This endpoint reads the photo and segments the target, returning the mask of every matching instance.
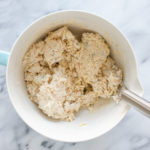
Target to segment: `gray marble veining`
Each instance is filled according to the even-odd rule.
[[[150,66],[150,16],[149,18],[150,10],[150,1],[148,0],[104,0],[42,0],[0,0],[0,50],[10,51],[11,47],[21,32],[33,21],[38,18],[49,13],[59,10],[70,9],[86,10],[100,15],[108,20],[118,27],[126,36],[132,45],[136,56],[139,70],[139,76],[140,80],[145,92],[144,97],[150,100]],[[15,111],[9,99],[6,86],[5,74],[7,68],[0,66],[0,150],[88,150],[150,150],[150,120],[137,112],[131,109],[121,123],[109,132],[103,136],[90,141],[79,143],[65,143],[54,141],[40,135],[28,127],[19,117]]]

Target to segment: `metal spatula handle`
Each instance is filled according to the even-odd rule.
[[[150,102],[149,102],[143,98],[139,96],[127,89],[122,89],[121,93],[122,91],[122,97],[127,103],[131,105],[137,109],[141,112],[145,114],[146,116],[150,117]]]

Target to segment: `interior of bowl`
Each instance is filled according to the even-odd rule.
[[[97,105],[93,112],[90,112],[86,110],[83,110],[78,113],[76,118],[73,122],[54,121],[44,116],[39,110],[36,105],[29,100],[25,86],[24,79],[22,63],[22,59],[25,53],[31,44],[41,37],[43,37],[48,31],[53,30],[59,27],[64,25],[68,25],[72,29],[78,29],[78,31],[86,30],[90,30],[96,32],[100,34],[104,37],[111,47],[111,54],[112,56],[123,70],[124,72],[124,81],[127,87],[139,95],[142,94],[142,88],[141,88],[137,78],[137,73],[135,59],[133,54],[131,48],[126,40],[120,32],[113,26],[109,23],[103,19],[94,15],[88,13],[77,11],[65,11],[49,15],[38,20],[29,27],[23,33],[18,39],[14,45],[12,49],[11,55],[9,60],[7,72],[7,83],[9,95],[12,102],[16,110],[23,120],[32,128],[43,135],[56,140],[71,142],[75,142],[87,140],[94,138],[103,134],[110,130],[112,128],[121,120],[128,110],[129,107],[122,101],[118,104],[112,101],[109,102],[102,105]]]

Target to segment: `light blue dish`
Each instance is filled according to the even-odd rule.
[[[8,52],[0,51],[0,65],[8,66],[7,65],[8,59],[9,57],[9,53]]]

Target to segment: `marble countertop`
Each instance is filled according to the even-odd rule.
[[[27,27],[31,22],[40,17],[49,13],[59,10],[69,9],[73,9],[84,10],[96,13],[104,17],[117,26],[126,36],[130,42],[133,47],[136,57],[138,65],[139,72],[139,76],[140,80],[145,92],[144,97],[150,100],[150,53],[150,1],[148,0],[107,0],[103,1],[99,0],[78,0],[31,0],[0,0],[0,50],[10,51],[11,47],[23,29]],[[0,150],[72,150],[142,150],[150,150],[150,119],[143,116],[138,112],[132,109],[128,113],[122,121],[113,129],[107,133],[103,136],[90,141],[79,143],[66,143],[54,141],[40,135],[27,126],[20,118],[15,111],[10,102],[7,91],[5,75],[6,71],[5,67],[0,66]]]

